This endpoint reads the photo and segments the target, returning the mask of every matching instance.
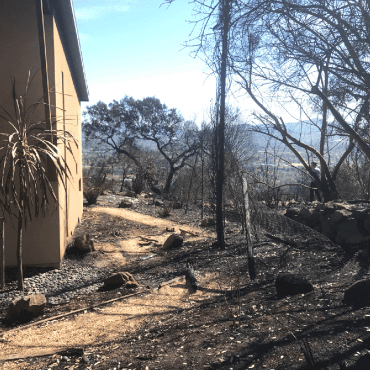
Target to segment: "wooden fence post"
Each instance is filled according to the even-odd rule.
[[[248,263],[249,275],[251,280],[254,280],[256,276],[254,256],[253,255],[253,245],[250,232],[251,228],[250,216],[249,199],[248,186],[248,182],[245,174],[243,177],[243,189],[244,211],[244,227],[246,235],[247,247]]]

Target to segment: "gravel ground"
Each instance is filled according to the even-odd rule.
[[[6,309],[12,300],[17,298],[36,293],[41,293],[46,296],[48,303],[54,305],[67,302],[72,298],[82,295],[89,294],[101,288],[103,284],[102,280],[112,272],[111,268],[102,268],[94,267],[93,255],[87,258],[83,259],[83,263],[81,263],[81,258],[65,258],[62,262],[60,269],[25,268],[24,272],[25,280],[24,278],[25,291],[21,292],[15,289],[17,283],[16,278],[16,269],[9,269],[6,273],[7,279],[5,292],[0,292],[0,310]]]

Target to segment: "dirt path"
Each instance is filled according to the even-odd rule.
[[[209,292],[217,289],[212,276],[204,275],[201,282],[202,286],[210,290],[200,291],[190,296],[182,278],[170,285],[148,292],[144,291],[143,295],[132,297],[94,311],[89,311],[62,319],[48,322],[40,327],[35,326],[30,328],[13,332],[9,331],[0,336],[0,354],[4,355],[33,353],[39,350],[50,350],[62,347],[88,346],[104,342],[134,332],[150,317],[150,321],[160,321],[166,315],[179,309],[185,309],[215,294]],[[199,236],[194,236],[187,234],[186,240],[200,239],[210,234],[202,229],[185,225],[178,225],[173,222],[144,215],[129,210],[108,208],[94,208],[93,212],[104,213],[164,229],[169,228],[181,233],[180,229],[188,231]],[[124,240],[114,244],[95,242],[96,248],[109,253],[110,257],[119,261],[124,265],[127,258],[139,258],[150,253],[150,246],[139,246],[140,238],[136,237]],[[31,362],[17,363],[12,361],[4,363],[2,368],[9,370],[30,368]],[[151,238],[155,239],[162,244],[168,236],[168,232]]]
[[[152,254],[153,250],[151,245],[143,246],[139,245],[139,243],[144,243],[140,236],[147,237],[154,240],[159,244],[162,245],[168,237],[171,232],[166,232],[166,229],[171,230],[179,234],[182,234],[187,241],[199,240],[214,233],[204,229],[187,225],[179,225],[172,221],[141,214],[130,210],[118,208],[106,208],[99,207],[90,209],[93,213],[106,214],[111,216],[123,218],[127,220],[158,228],[162,230],[162,235],[157,235],[153,236],[142,233],[139,236],[122,240],[116,244],[96,241],[95,244],[95,248],[103,251],[109,253],[110,257],[124,265],[128,259],[140,258]],[[191,234],[185,233],[182,231],[190,232]],[[199,235],[194,237],[192,234]]]
[[[159,228],[175,228],[175,232],[180,232],[180,229],[188,231],[195,233],[204,234],[209,233],[203,229],[199,227],[195,227],[184,224],[185,225],[179,225],[172,221],[166,219],[154,217],[147,215],[141,214],[137,212],[131,210],[120,208],[109,208],[97,207],[90,210],[93,212],[104,213],[124,218],[127,220],[133,221],[152,226],[155,226]]]
[[[50,322],[40,327],[34,327],[14,332],[5,333],[1,338],[0,351],[1,355],[7,355],[19,353],[23,355],[30,354],[42,350],[50,350],[62,347],[84,347],[108,341],[134,332],[147,318],[150,313],[150,321],[159,321],[168,313],[175,312],[179,309],[184,309],[201,300],[211,295],[198,292],[190,297],[183,281],[179,281],[172,286],[166,286],[161,289],[139,297],[133,297],[121,302],[116,303],[109,307],[105,307],[96,311],[79,314],[73,317]],[[3,369],[20,369],[27,368],[26,364],[16,364],[12,362],[3,364]]]

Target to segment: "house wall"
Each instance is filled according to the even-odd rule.
[[[83,207],[82,194],[80,187],[82,161],[80,105],[64,53],[55,22],[52,15],[45,15],[46,43],[48,56],[49,81],[51,104],[57,108],[52,108],[52,115],[57,117],[58,121],[55,128],[61,130],[65,129],[71,132],[76,138],[79,144],[78,149],[74,147],[75,163],[70,154],[66,154],[63,146],[59,144],[62,154],[66,158],[72,173],[71,182],[67,184],[67,195],[63,186],[55,181],[52,184],[59,201],[60,207],[54,210],[54,204],[50,205],[47,216],[32,220],[24,231],[23,242],[23,264],[28,265],[59,266],[66,246],[70,239],[76,225],[81,220]],[[25,88],[29,70],[35,77],[31,85],[29,105],[36,102],[43,96],[38,33],[35,2],[20,0],[2,0],[0,16],[0,105],[4,107],[14,115],[14,111],[11,96],[12,83],[11,78],[15,79],[18,94],[22,94]],[[16,265],[16,234],[17,221],[15,217],[11,219],[6,216],[5,243],[6,266]],[[39,107],[33,119],[44,119],[45,115],[43,107]],[[10,126],[0,119],[0,132],[10,132]],[[65,110],[63,114],[63,102]]]
[[[64,252],[64,248],[71,239],[75,228],[82,218],[83,208],[82,177],[82,155],[81,108],[67,60],[64,52],[63,47],[55,21],[53,19],[54,49],[54,80],[55,91],[56,107],[61,108],[56,110],[57,122],[57,129],[71,133],[77,142],[77,146],[72,140],[71,145],[72,154],[63,146],[61,146],[62,154],[68,164],[70,171],[70,180],[66,179],[66,190],[61,183],[59,185],[60,202],[62,209],[60,220],[60,238],[64,247],[60,249],[60,256],[62,257]]]

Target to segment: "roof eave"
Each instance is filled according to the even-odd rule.
[[[75,86],[79,100],[80,101],[88,101],[89,97],[85,74],[80,44],[72,0],[53,0],[53,11],[60,36],[69,66]]]

